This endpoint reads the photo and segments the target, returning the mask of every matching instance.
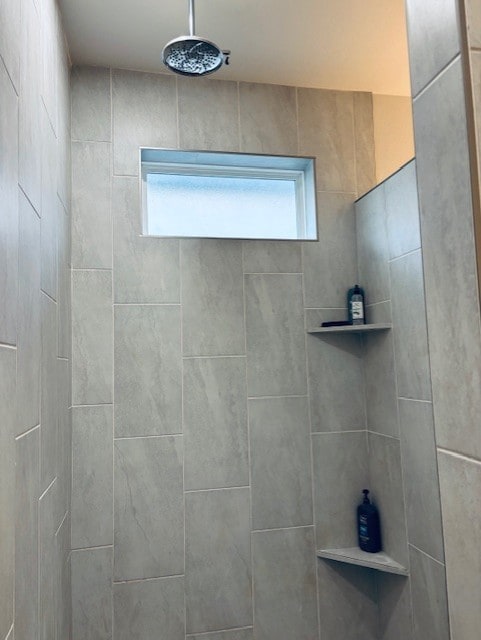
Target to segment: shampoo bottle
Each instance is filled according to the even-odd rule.
[[[357,283],[353,288],[349,289],[347,296],[348,316],[349,323],[354,325],[359,324],[365,324],[364,293],[363,289]]]
[[[369,490],[365,489],[363,491],[364,497],[363,502],[358,506],[357,511],[358,534],[359,546],[362,550],[371,553],[375,553],[381,551],[381,544],[380,521],[378,509],[370,501],[369,496]]]

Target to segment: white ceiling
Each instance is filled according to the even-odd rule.
[[[196,0],[196,34],[214,41],[221,49],[231,49],[231,64],[218,72],[215,78],[347,90],[371,91],[378,94],[409,95],[410,91],[404,7],[403,0]],[[164,44],[173,38],[188,33],[188,0],[59,0],[63,15],[73,63],[163,72],[167,70],[159,60]]]

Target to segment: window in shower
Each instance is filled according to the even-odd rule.
[[[271,156],[230,153],[186,151],[155,149],[141,149],[141,186],[144,235],[167,237],[225,238],[292,240],[317,240],[314,160],[312,158]]]

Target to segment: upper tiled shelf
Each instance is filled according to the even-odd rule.
[[[342,326],[320,327],[316,327],[308,329],[307,332],[311,334],[321,334],[344,333],[354,333],[356,334],[391,330],[392,326],[392,323],[378,323],[376,324],[346,325]]]

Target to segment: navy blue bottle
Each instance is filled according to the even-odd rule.
[[[347,296],[348,316],[349,323],[354,325],[359,324],[365,324],[365,314],[364,291],[357,283],[353,288],[349,289]]]
[[[357,511],[358,534],[359,546],[362,550],[371,553],[375,553],[381,551],[381,542],[380,521],[378,509],[371,503],[368,496],[370,491],[364,488],[363,492],[364,496],[363,502],[358,506]]]

